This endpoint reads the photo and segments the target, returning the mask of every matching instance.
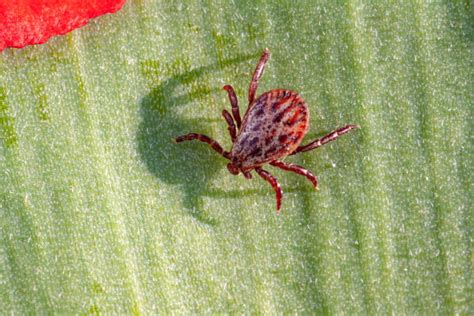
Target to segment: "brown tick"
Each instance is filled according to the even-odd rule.
[[[263,73],[265,65],[269,58],[269,50],[265,49],[257,65],[250,83],[248,98],[248,107],[242,121],[239,111],[237,98],[233,88],[229,84],[223,87],[227,92],[232,108],[232,114],[224,109],[222,114],[228,126],[228,130],[233,144],[230,152],[223,149],[221,145],[206,135],[193,133],[180,136],[175,139],[176,142],[190,141],[195,139],[209,144],[215,151],[230,161],[227,166],[230,173],[237,175],[241,172],[247,180],[252,178],[251,171],[255,170],[258,175],[271,184],[276,193],[277,213],[281,206],[282,190],[276,178],[261,167],[266,163],[284,170],[290,171],[306,177],[317,190],[317,178],[309,171],[298,165],[281,161],[284,157],[312,150],[330,142],[353,129],[360,127],[356,125],[347,125],[332,132],[303,146],[299,146],[308,130],[309,126],[309,110],[304,100],[296,93],[289,90],[277,89],[266,92],[257,98],[255,98],[259,80]]]

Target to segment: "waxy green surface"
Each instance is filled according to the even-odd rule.
[[[473,261],[473,68],[474,13],[470,2],[381,4],[352,1],[334,3],[306,1],[257,2],[129,1],[119,13],[98,18],[83,28],[40,45],[0,52],[0,310],[8,314],[212,314],[216,313],[381,314],[473,314]],[[363,127],[322,148],[285,159],[304,166],[319,176],[319,193],[304,177],[267,167],[280,181],[285,194],[280,215],[276,215],[274,191],[255,175],[251,182],[228,173],[225,160],[201,143],[172,144],[171,138],[191,131],[207,134],[229,149],[231,143],[220,111],[231,108],[222,85],[233,84],[244,112],[252,72],[264,46],[272,53],[258,92],[284,87],[299,92],[311,110],[310,130],[303,144],[349,122]]]

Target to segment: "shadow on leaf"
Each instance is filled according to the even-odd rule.
[[[141,100],[140,109],[142,120],[139,127],[138,138],[138,150],[141,158],[145,163],[150,172],[162,181],[168,184],[177,185],[185,194],[184,205],[197,220],[207,224],[215,224],[215,220],[208,218],[203,209],[201,197],[209,190],[208,184],[218,170],[219,166],[226,167],[221,157],[204,144],[196,142],[177,145],[171,140],[179,135],[191,132],[209,134],[209,123],[217,121],[213,119],[193,118],[182,118],[176,113],[176,109],[189,103],[202,101],[208,95],[214,92],[225,93],[220,87],[209,87],[204,84],[203,76],[211,74],[232,65],[255,58],[258,54],[252,55],[240,55],[232,59],[222,60],[210,65],[191,69],[185,61],[178,61],[161,67],[158,61],[148,61],[143,65],[147,72],[145,76],[151,77],[151,81],[165,73],[174,74],[161,81],[161,84],[155,87]],[[221,107],[231,107],[228,103]],[[180,94],[179,91],[189,91]],[[223,118],[221,124],[225,124]]]

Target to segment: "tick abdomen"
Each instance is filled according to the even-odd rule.
[[[298,147],[307,132],[309,123],[309,112],[307,106],[304,101],[297,93],[287,90],[273,90],[263,94],[250,105],[243,119],[242,127],[232,148],[231,155],[233,161],[240,165],[243,170],[250,170],[267,162],[275,160],[288,155]]]

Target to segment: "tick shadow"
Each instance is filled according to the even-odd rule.
[[[226,124],[222,118],[210,119],[202,117],[188,118],[178,114],[180,107],[190,103],[204,101],[210,93],[226,93],[220,86],[207,86],[203,84],[205,76],[245,61],[255,59],[258,54],[251,55],[239,55],[235,58],[223,60],[213,64],[192,69],[180,70],[173,66],[164,66],[172,73],[177,72],[166,79],[159,85],[153,88],[140,102],[140,111],[141,119],[137,137],[139,154],[149,171],[161,181],[167,184],[176,185],[184,194],[184,205],[193,217],[206,224],[215,224],[215,220],[208,217],[203,207],[202,197],[209,190],[208,185],[210,180],[214,178],[216,173],[221,167],[225,167],[225,160],[205,144],[198,142],[187,142],[180,144],[175,144],[172,139],[180,135],[192,132],[210,134],[209,124],[216,122]],[[162,69],[156,68],[156,72],[161,74]],[[228,104],[222,104],[222,108],[231,106]],[[166,199],[166,196],[161,196],[160,199]],[[229,137],[227,133],[222,137]]]

